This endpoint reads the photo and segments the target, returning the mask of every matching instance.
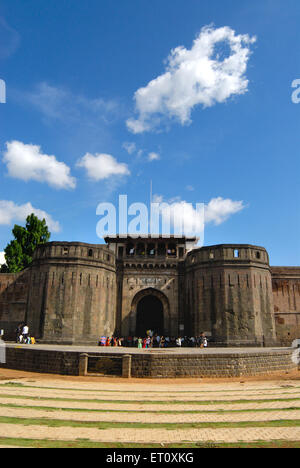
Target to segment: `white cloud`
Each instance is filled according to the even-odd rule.
[[[171,210],[171,215],[174,221],[173,226],[180,226],[183,222],[187,231],[191,232],[196,231],[201,232],[201,224],[203,220],[199,218],[199,213],[196,208],[196,204],[189,203],[180,199],[180,197],[175,197],[172,199],[168,200],[162,210],[162,212],[167,214],[169,209]],[[230,199],[224,199],[221,197],[217,197],[210,200],[209,204],[204,204],[204,224],[212,223],[216,225],[219,225],[226,221],[229,217],[237,213],[245,208],[243,201],[234,201]],[[153,199],[153,203],[165,204],[162,196],[158,195],[154,195]]]
[[[48,227],[50,231],[55,232],[59,232],[61,228],[59,222],[55,221],[48,213],[42,210],[33,207],[30,202],[22,205],[18,205],[11,201],[4,200],[0,200],[0,225],[10,225],[14,222],[23,222],[26,220],[27,216],[33,213],[40,219],[45,219]]]
[[[156,197],[156,201],[160,204],[161,209],[160,210],[163,218],[168,219],[169,213],[171,218],[171,225],[174,229],[174,233],[178,233],[182,232],[185,236],[199,236],[201,237],[204,226],[204,221],[203,217],[204,213],[202,208],[199,203],[199,210],[195,205],[195,207],[190,203],[183,201],[178,197],[170,200],[165,204],[161,197]]]
[[[159,154],[154,152],[150,152],[148,155],[148,161],[153,162],[151,161],[160,160],[160,156]]]
[[[107,179],[113,176],[123,176],[131,174],[128,167],[125,163],[120,163],[112,156],[108,154],[94,154],[86,153],[86,155],[77,163],[77,167],[81,167],[85,169],[89,178],[96,181]]]
[[[244,94],[248,89],[248,81],[245,75],[250,54],[250,46],[257,39],[248,35],[236,35],[234,30],[228,27],[224,27],[216,29],[212,27],[204,27],[190,49],[180,46],[172,50],[166,62],[166,72],[151,81],[146,86],[137,90],[134,96],[136,108],[138,115],[137,119],[132,118],[127,120],[127,126],[130,131],[136,134],[151,130],[158,126],[164,118],[175,118],[183,125],[191,122],[191,112],[195,106],[201,105],[205,108],[224,102],[234,95]]]
[[[133,142],[124,142],[123,147],[128,153],[129,154],[131,155],[132,154],[136,151],[136,144]]]
[[[245,208],[243,201],[234,201],[230,199],[225,199],[218,197],[210,200],[210,201],[205,207],[205,223],[213,223],[216,225],[222,224],[225,221],[232,215],[237,213]]]
[[[5,252],[0,252],[0,266],[6,263],[5,256]]]
[[[143,120],[148,116],[141,115],[141,120],[136,120],[132,118],[128,119],[126,122],[128,130],[135,134],[147,132],[145,131],[151,131],[152,129],[152,125],[154,128],[154,125],[146,124],[147,123]],[[157,122],[158,123],[159,123],[158,119]]]
[[[43,154],[39,145],[25,144],[18,141],[6,142],[7,149],[4,153],[3,161],[7,166],[9,176],[26,181],[33,180],[40,182],[44,182],[57,189],[73,189],[76,185],[76,180],[70,174],[70,169],[65,163],[57,161],[56,157],[51,155]]]

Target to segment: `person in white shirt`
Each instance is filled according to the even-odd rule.
[[[22,332],[23,337],[23,341],[26,342],[29,334],[29,327],[26,325],[24,325]]]

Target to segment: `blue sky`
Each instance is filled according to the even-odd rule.
[[[119,194],[127,194],[129,203],[140,202],[148,203],[151,179],[154,195],[169,203],[206,203],[208,216],[205,231],[205,244],[248,243],[267,247],[272,265],[299,265],[300,256],[299,189],[300,104],[292,103],[292,81],[300,78],[300,5],[298,0],[210,0],[150,0],[88,0],[51,0],[41,2],[37,0],[2,0],[0,8],[0,78],[6,82],[6,103],[0,106],[0,252],[11,239],[11,229],[15,223],[22,224],[29,210],[47,215],[52,233],[51,240],[73,240],[94,243],[101,242],[96,233],[96,206],[103,201],[117,203]]]

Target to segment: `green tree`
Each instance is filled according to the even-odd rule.
[[[48,229],[45,219],[41,220],[33,214],[32,214],[27,217],[25,227],[15,225],[12,231],[14,238],[7,246],[5,249],[5,256],[7,268],[10,273],[16,273],[21,271],[28,267],[31,264],[34,252],[38,245],[49,241],[51,234]],[[5,266],[2,270],[5,271]]]

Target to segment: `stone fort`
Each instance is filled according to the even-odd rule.
[[[246,244],[225,244],[196,248],[197,238],[129,237],[117,236],[105,239],[106,244],[93,245],[77,242],[52,242],[37,246],[31,267],[18,274],[0,274],[0,328],[5,330],[5,340],[14,339],[16,326],[23,321],[30,326],[30,333],[43,343],[96,345],[101,335],[110,336],[144,336],[147,329],[151,329],[165,336],[198,336],[202,332],[206,333],[212,345],[221,346],[256,346],[291,345],[293,339],[300,337],[300,267],[270,267],[268,254],[265,248]]]

